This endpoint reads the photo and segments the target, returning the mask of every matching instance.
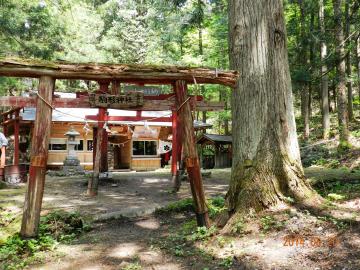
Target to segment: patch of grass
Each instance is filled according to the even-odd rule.
[[[4,244],[0,245],[0,261],[2,261],[4,270],[21,269],[34,262],[40,262],[39,259],[43,258],[40,252],[50,251],[54,249],[58,243],[68,243],[75,239],[81,233],[90,229],[90,227],[84,223],[78,213],[69,213],[62,211],[57,211],[48,214],[47,216],[41,217],[38,237],[33,239],[21,239],[18,233],[8,238]]]
[[[167,206],[160,208],[155,211],[156,214],[175,213],[191,211],[194,211],[193,199],[191,198],[187,198],[168,204]],[[222,211],[226,209],[225,204],[225,199],[220,196],[216,196],[218,197],[214,197],[207,200],[207,205],[210,217],[213,218]]]
[[[196,231],[190,236],[190,239],[194,241],[201,240],[201,241],[209,239],[212,236],[217,232],[217,228],[214,226],[209,227],[211,228],[201,227],[197,227]]]
[[[319,220],[326,222],[329,222],[337,228],[337,230],[342,231],[344,231],[348,229],[350,225],[348,221],[338,219],[334,217],[330,216],[319,216],[318,219]]]
[[[245,230],[246,226],[244,220],[241,218],[239,218],[234,224],[232,228],[232,233],[235,234],[242,234]]]
[[[186,198],[170,204],[164,207],[158,209],[154,212],[157,214],[172,213],[189,211],[194,210],[193,201],[191,198]]]
[[[339,160],[335,159],[327,159],[321,158],[317,160],[313,163],[313,165],[322,166],[329,168],[334,168],[332,169],[338,168],[342,165],[341,164]]]
[[[137,261],[133,262],[132,262],[121,268],[121,270],[141,270],[142,268],[139,262]]]
[[[130,263],[125,266],[120,269],[122,270],[141,270],[142,268],[140,264],[138,263],[140,262],[132,262],[134,263]]]
[[[230,257],[227,257],[223,259],[222,260],[219,264],[219,266],[221,266],[227,269],[230,269],[233,264],[233,257],[229,256]]]
[[[262,216],[260,220],[261,224],[261,228],[264,232],[268,232],[274,230],[281,230],[284,226],[284,222],[280,221],[279,221],[273,216]]]
[[[210,218],[215,218],[218,214],[227,209],[225,205],[225,200],[223,197],[219,196],[215,197],[214,197],[207,200],[207,204]]]
[[[360,178],[360,170],[350,171],[349,169],[345,168],[332,169],[328,168],[313,166],[312,167],[306,168],[305,169],[305,174],[307,178],[309,178],[311,184],[315,185],[321,181],[326,182],[338,181],[342,181],[345,179],[348,181],[359,180]]]
[[[350,180],[344,179],[333,181],[323,181],[317,182],[314,186],[318,193],[320,194],[331,201],[342,201],[358,197],[360,197],[360,178],[357,179],[359,180]]]
[[[226,246],[224,245],[231,244],[232,246],[233,242],[233,238],[229,237],[227,237],[220,235],[221,236],[217,236],[216,239],[217,243],[220,248],[224,248]]]

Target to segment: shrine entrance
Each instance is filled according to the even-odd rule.
[[[108,171],[108,134],[109,123],[125,121],[157,121],[161,118],[142,115],[143,111],[170,111],[166,120],[171,122],[172,134],[172,158],[171,169],[175,191],[180,188],[179,169],[180,163],[184,163],[188,174],[198,226],[209,226],[209,221],[198,156],[195,144],[195,137],[192,111],[209,111],[223,108],[222,104],[205,101],[198,97],[188,95],[187,84],[219,84],[231,87],[235,86],[237,78],[237,73],[232,71],[220,71],[215,69],[164,66],[123,65],[60,63],[53,63],[30,60],[8,59],[1,59],[0,64],[0,76],[39,78],[38,92],[35,97],[0,97],[0,106],[8,106],[16,109],[24,107],[36,107],[36,114],[31,142],[29,176],[23,214],[22,225],[20,234],[24,237],[33,237],[37,235],[44,188],[46,168],[49,154],[48,149],[52,120],[52,112],[62,108],[95,108],[99,111],[95,117],[87,117],[85,120],[94,122],[93,131],[93,176],[89,179],[87,191],[88,196],[97,196],[100,173]],[[55,79],[93,80],[99,82],[99,90],[91,93],[80,94],[75,98],[60,98],[54,97]],[[120,88],[121,83],[140,85],[170,85],[173,93],[156,97],[147,95],[138,91],[125,92]],[[109,109],[129,110],[136,111],[136,115],[125,119],[108,116]],[[151,151],[152,145],[138,143],[131,145],[134,155],[143,151]],[[120,149],[114,157],[117,167],[126,166],[125,158]],[[19,117],[14,117],[16,131],[18,127]],[[14,118],[4,119],[12,123]],[[19,146],[15,139],[15,148]],[[126,142],[119,142],[120,146]]]

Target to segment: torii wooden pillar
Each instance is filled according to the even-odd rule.
[[[98,185],[100,173],[108,171],[108,156],[107,154],[108,150],[107,145],[108,147],[108,139],[106,130],[103,129],[106,120],[107,114],[107,108],[99,108],[98,119],[98,125],[96,133],[96,141],[97,142],[93,141],[93,150],[95,153],[95,157],[93,160],[93,176],[88,182],[87,195],[92,196],[96,196],[98,191]],[[109,82],[100,82],[100,91],[106,93],[108,92]]]
[[[25,238],[33,237],[38,234],[38,229],[44,189],[48,149],[52,118],[52,107],[50,106],[52,102],[55,83],[55,79],[48,76],[41,76],[39,82],[39,87],[38,94],[41,96],[37,98],[36,111],[36,117],[32,139],[30,168],[26,194],[25,199],[20,235]]]
[[[14,132],[14,150],[13,165],[19,165],[19,136],[20,125],[19,114],[19,110],[17,110],[16,112],[15,110],[15,115]]]
[[[178,114],[177,110],[173,110],[172,113],[172,151],[171,168],[172,178],[173,188],[175,192],[179,191],[181,185],[178,168],[178,158],[179,144],[177,143],[182,142],[177,139],[179,139],[178,128]]]
[[[184,155],[186,166],[190,182],[191,189],[194,202],[195,209],[197,221],[198,226],[204,226],[209,227],[210,225],[208,213],[202,180],[198,155],[195,142],[195,135],[193,123],[193,119],[191,111],[191,107],[188,99],[187,90],[187,85],[185,81],[176,81],[175,85],[176,101],[179,107],[178,112],[182,126],[182,134],[184,151]]]

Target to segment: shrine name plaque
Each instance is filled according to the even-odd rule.
[[[98,107],[118,109],[124,109],[142,107],[144,103],[144,94],[141,92],[128,92],[128,93],[121,95],[98,94],[89,94],[89,102],[91,107]]]

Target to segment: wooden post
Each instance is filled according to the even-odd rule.
[[[52,103],[54,87],[55,87],[55,79],[48,76],[41,76],[39,82],[39,87],[38,94],[41,96],[37,98],[36,115],[32,140],[32,145],[30,155],[31,157],[27,190],[25,198],[24,209],[20,235],[26,238],[37,236],[44,189],[46,168],[48,153],[48,146],[49,142],[52,118],[52,108],[48,105]]]
[[[120,169],[120,158],[121,160],[120,153],[120,146],[118,145],[114,145],[113,150],[114,165],[114,169]]]
[[[105,172],[108,170],[107,149],[108,140],[107,139],[107,132],[103,128],[105,123],[107,112],[107,108],[99,108],[98,119],[98,126],[96,134],[96,145],[94,145],[93,151],[95,151],[95,157],[93,163],[93,177],[89,179],[87,191],[87,195],[92,196],[96,196],[98,191],[98,187],[99,177],[101,172]],[[109,91],[108,90],[109,82],[100,82],[100,91],[105,93]]]
[[[100,172],[107,172],[108,170],[108,140],[107,131],[103,128],[107,117],[107,109],[105,108],[99,108],[99,117],[98,128],[99,126],[98,133],[98,139],[97,141],[99,145],[100,143],[100,150],[101,152],[100,157]],[[99,139],[99,135],[102,137],[100,141]]]
[[[16,118],[14,125],[14,150],[13,165],[19,165],[19,123],[20,125],[19,118],[19,110],[16,110],[15,113],[15,120]]]
[[[98,129],[97,127],[93,127],[93,169],[94,171],[95,161],[96,154],[97,142],[97,135]]]
[[[116,80],[113,80],[111,84],[111,94],[114,95],[119,95],[121,90],[120,87],[120,81]]]
[[[177,158],[179,166],[178,167],[178,171],[181,171],[183,172],[184,168],[184,164],[182,155],[183,147],[182,143],[183,141],[181,120],[181,116],[180,118],[178,114],[177,121],[177,131],[178,153],[178,158]],[[181,184],[181,179],[178,180],[180,181],[180,186]],[[180,172],[179,173],[179,178],[180,178]]]
[[[198,226],[204,226],[209,227],[210,225],[208,213],[200,169],[199,160],[195,143],[195,136],[193,124],[193,118],[191,113],[191,109],[187,93],[187,85],[185,81],[176,81],[175,85],[176,99],[177,103],[181,107],[178,112],[181,119],[180,121],[183,126],[182,131],[184,152],[184,156],[187,170],[190,182],[191,189],[194,203]]]
[[[6,148],[5,146],[1,146],[1,154],[0,165],[0,169],[4,169],[6,161]]]
[[[175,110],[173,111],[172,112],[172,153],[171,168],[172,178],[173,188],[175,192],[179,191],[180,187],[180,184],[178,170],[178,139],[177,118],[177,111]]]
[[[104,132],[102,132],[103,130],[103,123],[99,121],[98,126],[99,124],[97,131],[96,146],[94,146],[95,154],[95,159],[93,165],[93,177],[89,179],[88,183],[87,194],[89,196],[96,196],[98,191],[98,185],[100,172],[101,160],[102,150],[101,152],[103,136]]]

